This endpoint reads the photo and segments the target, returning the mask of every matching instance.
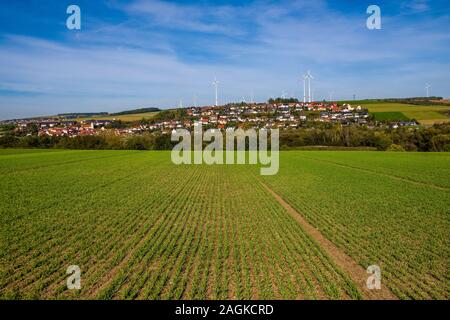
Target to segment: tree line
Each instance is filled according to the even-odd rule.
[[[284,131],[280,132],[280,149],[295,149],[296,147],[313,146],[346,147],[372,147],[378,150],[383,151],[389,150],[394,151],[450,151],[450,124],[442,124],[426,128],[421,127],[417,128],[401,127],[394,129],[379,128],[371,129],[366,127],[333,125],[326,125],[322,127],[316,127],[294,130]]]
[[[348,148],[369,147],[382,151],[386,150],[399,151],[450,151],[450,124],[441,124],[426,128],[422,127],[414,128],[402,127],[394,129],[380,128],[371,128],[356,126],[342,126],[338,124],[324,124],[318,126],[285,130],[280,130],[280,150],[289,150],[311,146],[344,147]],[[113,150],[171,150],[177,142],[171,142],[171,134],[155,133],[146,133],[138,135],[118,136],[111,132],[106,132],[94,136],[56,137],[18,134],[13,131],[9,131],[0,135],[0,148],[43,148]]]

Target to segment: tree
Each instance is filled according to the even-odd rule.
[[[430,141],[431,142],[432,150],[435,151],[449,151],[450,141],[450,135],[448,134],[440,134],[433,136]]]
[[[17,137],[7,134],[8,135],[0,136],[0,147],[9,148],[16,147],[18,144],[20,140]]]
[[[146,137],[140,136],[134,136],[130,137],[126,140],[125,145],[126,149],[137,150],[147,150],[151,149],[151,146],[145,138]]]
[[[171,136],[169,135],[160,134],[155,137],[155,141],[153,149],[156,150],[171,150],[173,147],[171,140]]]

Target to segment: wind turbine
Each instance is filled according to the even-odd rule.
[[[282,99],[286,99],[286,91],[284,90],[282,90],[282,94],[281,97]]]
[[[312,100],[311,91],[311,79],[313,79],[313,78],[310,71],[309,71],[305,74],[304,78],[305,82],[305,96],[306,94],[306,82],[308,85],[308,100],[311,104]],[[306,100],[306,98],[303,99]]]
[[[217,108],[218,104],[218,88],[219,80],[218,82],[216,77],[215,77],[213,82],[212,84],[215,88],[215,105]]]
[[[306,103],[306,86],[307,78],[306,73],[303,77],[304,91],[303,102]]]
[[[429,97],[429,90],[431,87],[431,85],[427,83],[425,87],[426,88],[427,98]]]
[[[253,89],[250,94],[251,105],[252,104],[254,103],[254,94]]]
[[[330,98],[329,100],[330,102],[334,99],[332,99],[334,92],[329,92],[329,96]]]

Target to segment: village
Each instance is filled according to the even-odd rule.
[[[319,123],[338,123],[344,126],[375,126],[368,111],[368,110],[356,105],[320,102],[296,102],[292,103],[260,103],[248,104],[244,103],[219,106],[192,107],[180,109],[182,116],[157,119],[144,119],[127,123],[115,118],[107,120],[93,118],[89,120],[79,120],[75,118],[53,117],[5,121],[1,124],[12,124],[16,126],[16,131],[26,131],[27,135],[52,136],[64,136],[71,137],[97,135],[107,131],[119,136],[141,134],[145,132],[159,132],[163,134],[170,134],[172,130],[181,128],[192,130],[195,122],[201,122],[204,127],[222,130],[241,128],[245,129],[278,128],[282,130],[293,129],[309,126]],[[414,126],[418,124],[413,121],[397,122],[384,124],[393,128],[401,126]],[[30,131],[30,126],[35,129]]]

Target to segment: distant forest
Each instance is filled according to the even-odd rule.
[[[108,115],[108,112],[91,112],[89,113],[64,113],[56,115],[59,117],[72,118],[82,118],[95,116],[104,115]]]
[[[124,115],[133,114],[138,114],[143,113],[156,112],[161,110],[158,108],[152,107],[150,108],[143,108],[131,110],[124,111],[116,113],[112,113],[109,115],[114,116]]]

